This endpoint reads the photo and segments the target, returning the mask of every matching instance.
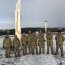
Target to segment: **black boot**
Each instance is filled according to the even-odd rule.
[[[39,54],[41,54],[41,48],[39,48]]]
[[[44,47],[43,49],[43,55],[44,53]]]
[[[38,51],[36,47],[36,55],[38,55]]]
[[[65,55],[62,53],[61,56],[62,57]]]

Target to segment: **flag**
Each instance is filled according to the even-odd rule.
[[[20,5],[20,0],[18,0],[16,5],[15,16],[15,36],[16,34],[19,39],[20,41],[21,39],[21,23],[20,19],[21,13],[20,15],[21,10]]]

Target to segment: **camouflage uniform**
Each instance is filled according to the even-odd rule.
[[[38,43],[39,47],[39,54],[41,54],[41,50],[43,49],[43,54],[44,52],[45,44],[44,33],[43,34],[41,30],[40,32],[39,39],[39,45]]]
[[[26,33],[23,33],[21,41],[22,42],[23,50],[23,55],[27,55],[27,38],[25,34]]]
[[[37,47],[37,38],[35,33],[36,32],[32,33],[32,39],[31,43],[32,41],[31,46],[31,51],[33,55],[35,54],[35,50],[36,50],[36,54],[38,54]]]
[[[20,40],[16,37],[18,36],[14,35],[13,44],[14,49],[15,57],[20,56],[20,48],[21,44],[20,46]]]
[[[56,42],[57,40],[56,45],[56,54],[58,54],[58,50],[60,47],[61,52],[61,56],[63,56],[63,45],[64,37],[61,33],[60,31],[56,36]]]
[[[29,54],[31,53],[31,45],[32,41],[31,43],[32,39],[32,34],[30,30],[29,31],[29,32],[27,36],[27,41],[28,45],[26,46],[28,46]]]
[[[12,41],[11,40],[7,34],[3,42],[5,49],[5,56],[6,58],[10,57],[10,52],[11,50],[10,49]]]
[[[49,30],[47,34],[47,54],[49,54],[49,47],[51,47],[51,53],[54,54],[53,43],[52,37],[53,38],[51,31]]]

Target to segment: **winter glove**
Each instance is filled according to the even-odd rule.
[[[24,46],[23,43],[22,46]]]

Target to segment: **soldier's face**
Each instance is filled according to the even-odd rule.
[[[23,34],[24,37],[27,35]]]
[[[31,33],[31,31],[28,32]]]
[[[39,32],[42,33],[42,31]]]
[[[59,32],[58,34],[60,35],[62,33]]]
[[[22,34],[25,36],[25,33]]]
[[[6,35],[6,39],[7,38],[10,36]]]
[[[9,36],[6,36],[6,38],[9,38]]]
[[[15,38],[17,38],[16,34],[14,37]]]
[[[49,30],[48,33],[51,33]]]

